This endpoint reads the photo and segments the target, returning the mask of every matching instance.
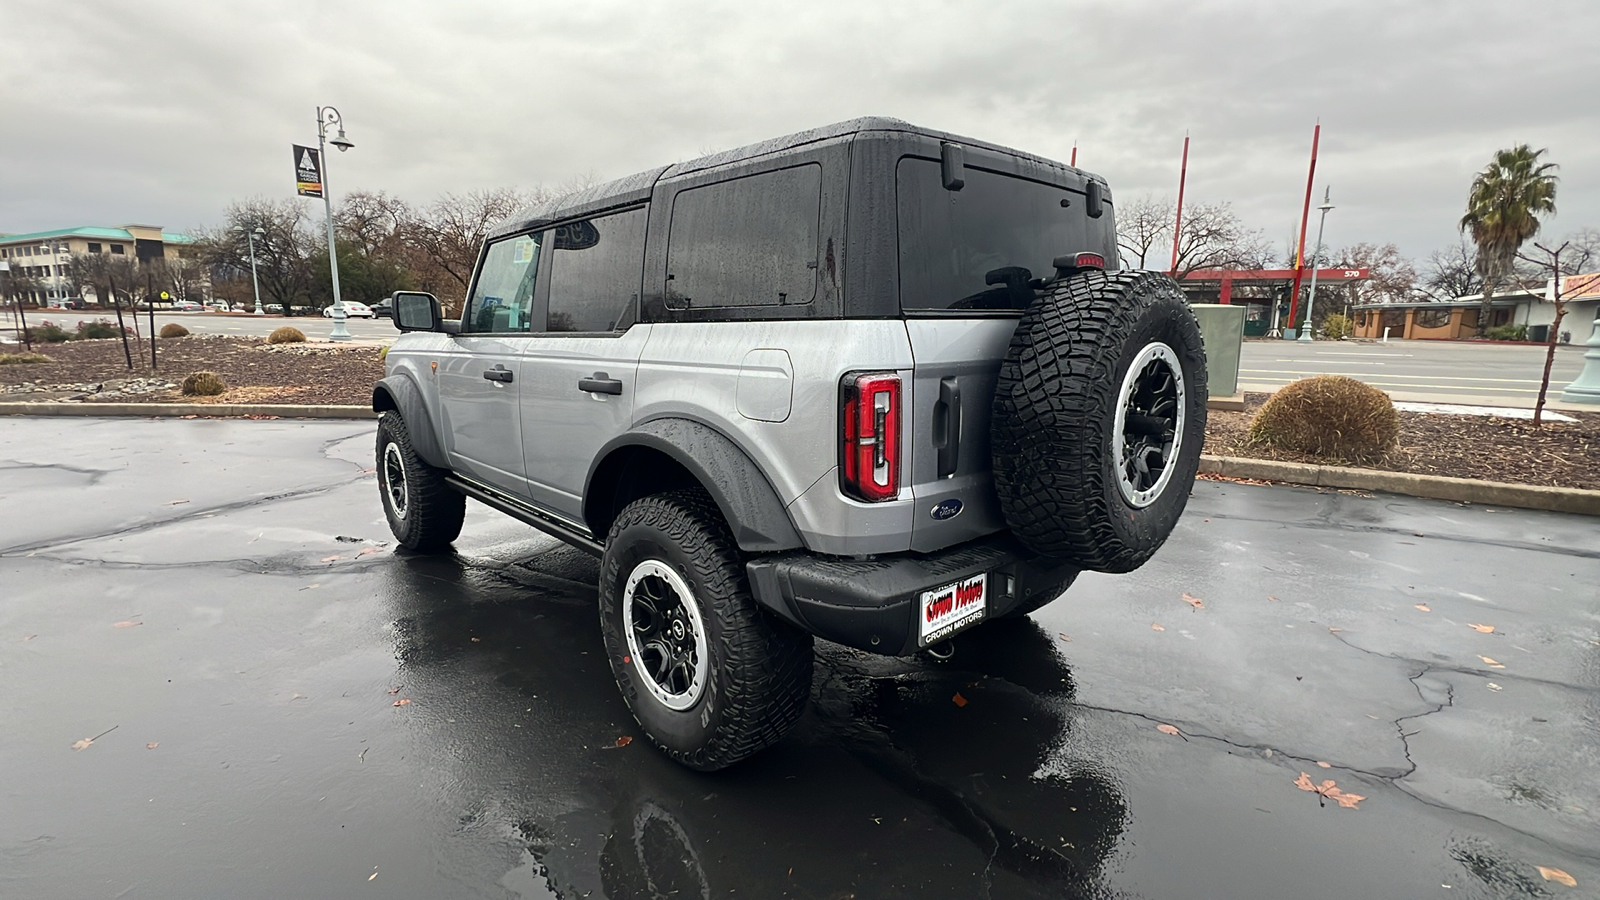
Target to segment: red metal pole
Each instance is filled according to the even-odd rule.
[[[1186,132],[1180,166],[1180,176],[1171,263],[1169,267],[1169,275],[1175,277],[1178,260],[1187,165],[1190,138]]]
[[[1069,165],[1076,168],[1077,147],[1076,143],[1074,143],[1071,153],[1071,157]]]
[[[1288,321],[1289,327],[1295,327],[1298,313],[1298,303],[1305,265],[1304,256],[1308,218],[1317,158],[1317,153],[1320,134],[1320,121],[1314,128],[1313,143],[1300,231],[1296,256],[1295,273],[1291,298],[1291,308]]]

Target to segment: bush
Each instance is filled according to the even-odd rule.
[[[102,319],[89,322],[78,322],[76,337],[80,339],[97,339],[112,338],[120,336],[119,328],[107,320]]]
[[[1322,330],[1325,337],[1330,340],[1338,340],[1348,337],[1352,332],[1352,324],[1349,318],[1341,314],[1331,314],[1323,321]]]
[[[50,357],[39,353],[0,353],[0,365],[15,365],[48,363],[53,361]]]
[[[159,332],[159,338],[178,338],[188,336],[191,332],[179,323],[169,323],[162,326]]]
[[[1526,341],[1526,325],[1505,325],[1491,328],[1486,331],[1486,337],[1491,340],[1510,341]]]
[[[384,362],[389,351],[390,347],[387,344],[380,349],[378,360]]]
[[[283,326],[273,331],[267,338],[268,342],[272,344],[293,343],[305,342],[307,339],[304,333],[298,329],[291,326]]]
[[[56,343],[71,340],[74,334],[47,320],[38,325],[25,329],[27,339],[32,342]]]
[[[219,375],[210,371],[200,371],[188,375],[181,381],[181,392],[187,396],[217,396],[227,391],[227,385]]]
[[[1398,416],[1390,399],[1383,391],[1346,376],[1320,375],[1293,382],[1274,394],[1255,416],[1250,428],[1250,439],[1276,447],[1344,461],[1366,462],[1378,459],[1396,444],[1399,426]]]

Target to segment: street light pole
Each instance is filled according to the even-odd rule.
[[[258,225],[255,229],[245,232],[248,240],[251,265],[255,305],[254,315],[264,315],[264,310],[262,305],[257,272],[257,267],[254,243],[256,236],[265,237],[265,230]],[[240,230],[245,230],[241,226]]]
[[[1306,317],[1297,338],[1298,342],[1312,342],[1313,320],[1312,314],[1316,294],[1318,265],[1323,242],[1323,234],[1327,213],[1334,208],[1330,201],[1331,188],[1325,187],[1324,202],[1318,208],[1321,213],[1317,242],[1312,261],[1312,273],[1307,304]]]
[[[340,113],[332,106],[317,108],[319,148],[322,165],[322,194],[324,203],[331,278],[334,301],[331,311],[334,324],[329,339],[336,341],[346,341],[352,338],[346,326],[348,316],[341,298],[334,231],[331,213],[331,190],[328,177],[327,128],[337,126],[338,132],[332,143],[342,152],[353,147],[353,143],[346,138]]]

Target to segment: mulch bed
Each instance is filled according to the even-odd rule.
[[[1577,422],[1546,422],[1540,429],[1525,421],[1487,417],[1399,412],[1401,426],[1398,447],[1381,460],[1363,464],[1366,468],[1537,485],[1600,490],[1600,413],[1571,413]],[[174,383],[190,372],[209,369],[221,375],[231,390],[217,398],[186,398],[174,390],[117,398],[125,402],[289,403],[327,405],[367,405],[373,385],[384,372],[377,347],[317,343],[281,345],[269,351],[263,339],[195,336],[158,340],[159,374]],[[148,376],[148,344],[129,373],[120,340],[110,339],[35,346],[54,360],[50,363],[0,366],[0,386],[23,383],[73,385]],[[1251,443],[1248,438],[1249,421],[1269,395],[1251,392],[1244,412],[1210,411],[1206,451],[1218,455],[1318,464],[1337,462]],[[0,345],[0,351],[18,350],[15,346]]]
[[[261,338],[192,336],[157,340],[158,374],[174,384],[190,373],[207,369],[220,375],[231,390],[215,398],[184,397],[176,390],[115,398],[120,402],[287,403],[325,405],[370,405],[373,385],[384,374],[378,347],[320,343],[269,345]],[[149,343],[143,343],[143,354],[130,338],[134,368],[130,373],[120,338],[35,345],[34,350],[52,358],[50,363],[0,366],[0,385],[15,385],[25,381],[41,385],[77,385],[149,376]],[[20,351],[15,345],[3,344],[0,351]],[[12,395],[6,399],[25,400],[25,395]]]
[[[1536,428],[1531,421],[1479,416],[1399,412],[1400,430],[1397,447],[1379,461],[1360,464],[1362,468],[1567,488],[1600,489],[1600,414],[1562,411],[1576,422],[1547,422]],[[1249,393],[1245,412],[1210,411],[1205,452],[1218,455],[1314,464],[1338,464],[1327,459],[1252,443],[1247,435],[1250,422],[1269,394]]]

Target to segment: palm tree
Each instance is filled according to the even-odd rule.
[[[1521,245],[1536,235],[1540,226],[1538,216],[1555,213],[1556,176],[1550,172],[1558,168],[1556,164],[1538,162],[1546,149],[1532,150],[1529,145],[1523,144],[1511,149],[1498,151],[1489,165],[1474,177],[1469,194],[1466,213],[1458,223],[1461,230],[1469,233],[1478,249],[1476,268],[1483,285],[1476,335],[1484,337],[1490,321],[1492,299],[1495,291],[1510,271]]]

